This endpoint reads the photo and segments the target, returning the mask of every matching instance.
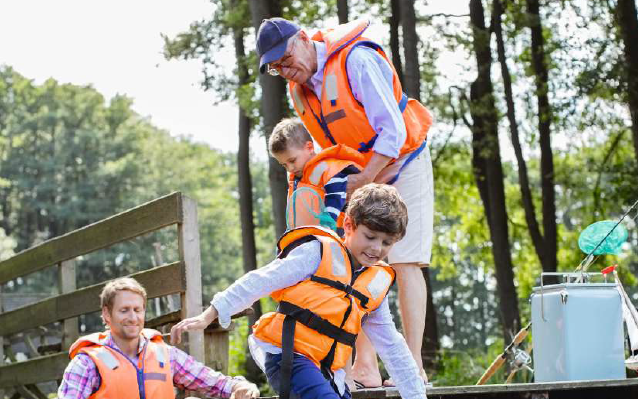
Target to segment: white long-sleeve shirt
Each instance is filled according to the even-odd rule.
[[[229,326],[231,316],[249,307],[257,300],[268,295],[277,290],[289,287],[307,279],[316,272],[321,261],[321,247],[319,241],[312,241],[303,244],[292,250],[285,259],[276,259],[267,265],[244,275],[224,291],[216,294],[211,302],[219,314],[219,322],[222,327]],[[397,331],[386,298],[378,308],[370,313],[363,325],[363,330],[370,339],[394,381],[402,397],[408,399],[425,398],[425,387],[417,366],[402,335]],[[249,340],[253,356],[263,371],[264,365],[264,353],[280,353],[281,349],[251,336]],[[345,371],[342,369],[335,372],[335,381],[341,392],[345,389]]]

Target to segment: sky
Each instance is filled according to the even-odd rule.
[[[204,92],[200,86],[202,66],[198,60],[165,60],[162,54],[163,44],[162,34],[172,37],[188,29],[191,22],[211,17],[213,7],[208,0],[108,0],[1,0],[0,5],[0,64],[9,65],[19,73],[39,84],[51,77],[62,83],[92,86],[108,100],[117,94],[123,94],[134,99],[133,108],[141,115],[149,118],[154,125],[174,135],[185,135],[224,151],[236,151],[238,145],[237,130],[238,111],[233,101],[215,105],[212,93]],[[428,12],[467,13],[466,1],[429,0]],[[266,155],[265,140],[261,137],[252,137],[251,144],[254,153]],[[221,53],[219,57],[227,57],[231,66],[235,59],[231,53]]]

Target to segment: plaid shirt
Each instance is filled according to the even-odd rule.
[[[176,347],[169,346],[171,370],[173,377],[173,382],[175,386],[181,389],[199,392],[209,396],[229,398],[235,384],[243,379],[226,376],[207,367]],[[100,388],[101,378],[95,364],[87,354],[80,353],[71,360],[65,371],[62,382],[58,390],[58,399],[81,399],[88,398]],[[138,349],[138,356],[130,359],[137,364],[140,355],[148,340],[142,336]],[[118,348],[109,335],[105,345]]]

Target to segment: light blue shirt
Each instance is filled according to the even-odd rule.
[[[274,291],[291,286],[307,279],[315,273],[321,261],[321,247],[319,241],[315,240],[301,245],[294,249],[283,259],[276,259],[267,265],[244,275],[224,291],[215,295],[211,303],[218,312],[219,324],[226,329],[230,324],[231,316],[249,307],[257,300],[270,294]],[[363,329],[380,356],[403,398],[425,399],[425,387],[417,366],[402,335],[396,330],[386,297],[378,308],[370,313],[363,325]],[[265,353],[281,353],[281,349],[251,336],[249,340],[251,353],[257,364],[263,369]],[[335,381],[343,394],[345,373],[343,369],[335,371]]]
[[[373,49],[366,46],[358,46],[353,49],[348,58],[346,66],[348,77],[354,97],[364,106],[368,121],[378,135],[373,147],[374,152],[393,158],[398,158],[407,137],[406,126],[394,95],[393,80],[393,70],[386,60]],[[317,55],[317,71],[305,84],[321,99],[324,70],[327,55],[325,43],[321,42],[314,42]]]

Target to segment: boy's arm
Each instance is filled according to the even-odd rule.
[[[324,185],[325,197],[325,206],[326,210],[334,221],[336,223],[342,211],[344,211],[346,204],[348,181],[350,175],[360,173],[360,170],[354,166],[350,165],[334,176]]]
[[[215,295],[210,306],[200,315],[183,320],[171,329],[171,343],[178,344],[181,340],[181,334],[186,331],[203,329],[218,317],[221,327],[227,327],[230,323],[230,317],[249,307],[257,300],[277,290],[294,285],[310,277],[317,269],[321,260],[320,245],[318,241],[314,240],[303,244],[294,249],[283,259],[276,259],[267,265],[244,275],[225,290]]]
[[[387,296],[379,308],[371,313],[363,325],[363,329],[377,351],[385,366],[396,385],[402,398],[417,398],[421,399],[426,398],[424,382],[419,373],[418,368],[410,352],[403,336],[398,332],[392,319],[388,304]]]

